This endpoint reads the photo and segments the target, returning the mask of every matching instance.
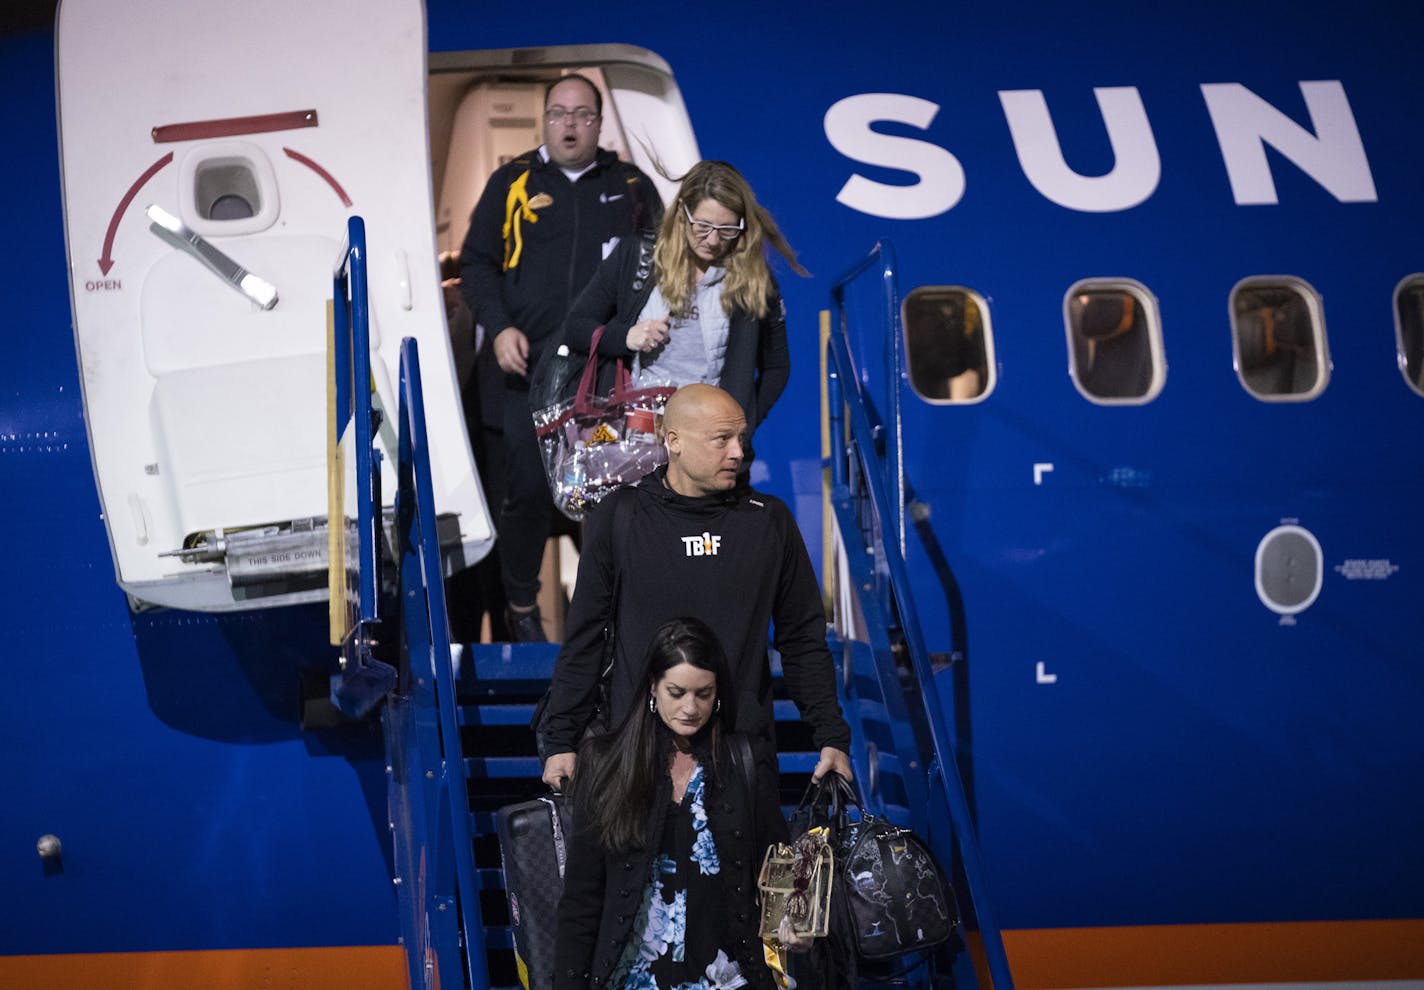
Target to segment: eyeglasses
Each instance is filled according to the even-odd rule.
[[[742,232],[744,228],[744,219],[739,219],[736,225],[716,225],[703,221],[694,219],[684,202],[683,209],[695,238],[701,240],[714,231],[721,240],[728,241],[735,240]]]
[[[543,116],[547,124],[554,125],[562,123],[566,118],[570,118],[577,124],[581,126],[590,126],[600,117],[596,111],[586,107],[581,107],[571,110],[558,106],[548,108]]]

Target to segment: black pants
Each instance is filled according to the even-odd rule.
[[[454,573],[445,583],[447,606],[452,642],[471,643],[480,641],[484,616],[488,615],[492,641],[498,642],[510,639],[505,620],[506,599],[500,565],[500,548],[498,540],[487,556],[473,566]],[[482,402],[481,386],[490,387],[488,381],[472,375],[462,391],[462,403],[468,432],[486,503],[493,523],[497,526],[505,488],[505,446],[503,432],[502,377],[494,379],[492,387],[497,390],[490,401]],[[491,423],[482,414],[482,409],[492,409]]]
[[[578,536],[578,526],[555,508],[534,431],[528,391],[506,388],[504,430],[506,460],[505,493],[497,525],[502,578],[507,599],[512,606],[527,608],[536,604],[540,587],[539,574],[545,543],[551,535]]]

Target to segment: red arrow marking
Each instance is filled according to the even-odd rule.
[[[146,170],[133,184],[121,200],[112,217],[105,236],[102,255],[98,262],[102,274],[106,276],[114,264],[111,253],[119,222],[141,187],[159,171],[173,160],[174,154],[170,151]]]
[[[284,146],[283,151],[290,158],[310,168],[328,183],[337,194],[344,206],[351,207],[353,202],[342,187],[328,171],[311,159],[304,155]]]

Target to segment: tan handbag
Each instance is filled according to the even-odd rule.
[[[793,845],[777,843],[769,847],[763,861],[758,880],[761,902],[760,936],[764,939],[776,939],[783,918],[789,918],[792,930],[799,936],[823,937],[828,933],[833,856],[825,827],[816,827],[802,834]]]

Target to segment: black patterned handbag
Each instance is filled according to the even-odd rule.
[[[837,882],[832,891],[833,926],[840,926],[860,959],[885,960],[933,947],[947,941],[961,922],[953,893],[928,846],[911,831],[864,812],[851,785],[839,774],[829,773],[818,783],[811,784],[790,821],[793,836],[812,826],[824,823],[831,831]],[[833,903],[839,898],[841,910]]]

